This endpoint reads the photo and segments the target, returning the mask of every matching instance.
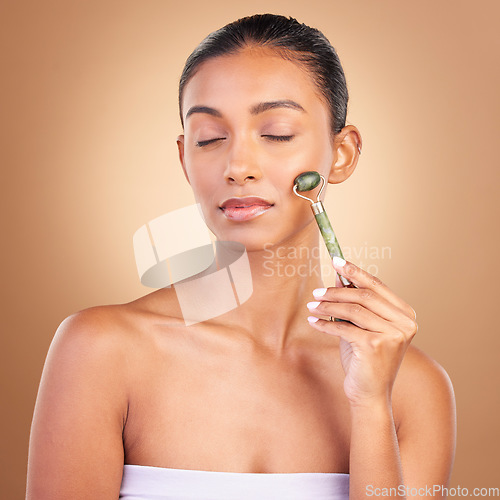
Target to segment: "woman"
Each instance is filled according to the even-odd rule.
[[[345,126],[347,92],[343,71],[334,49],[320,32],[285,17],[266,14],[241,19],[208,36],[189,58],[180,81],[179,102],[184,134],[178,137],[179,159],[208,225],[218,240],[240,242],[247,248],[254,294],[238,307],[209,320],[185,326],[174,288],[164,288],[128,304],[90,308],[65,319],[58,329],[47,356],[34,414],[30,444],[27,499],[192,498],[363,498],[367,496],[440,496],[450,477],[455,445],[455,412],[453,390],[445,370],[410,343],[417,330],[414,310],[385,284],[352,263],[338,260],[332,264],[337,273],[349,279],[358,288],[325,287],[318,273],[274,273],[289,248],[299,250],[285,261],[296,269],[318,269],[318,231],[310,209],[292,193],[293,179],[302,172],[315,169],[332,184],[343,182],[354,172],[361,149],[361,136],[355,126]]]

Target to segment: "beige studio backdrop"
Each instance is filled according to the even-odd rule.
[[[499,41],[497,34],[498,5],[496,1],[377,0],[335,1],[210,1],[171,2],[164,0],[4,0],[0,1],[1,99],[2,334],[1,497],[15,500],[24,496],[29,430],[44,359],[57,326],[67,315],[94,305],[127,302],[151,291],[138,282],[131,237],[140,226],[163,213],[195,203],[179,165],[175,140],[181,130],[177,107],[177,83],[186,57],[206,34],[241,16],[266,12],[288,15],[322,30],[336,47],[345,68],[351,98],[348,121],[359,127],[365,144],[357,170],[344,184],[331,187],[325,204],[342,246],[352,253],[345,257],[380,277],[417,311],[419,332],[413,342],[441,363],[450,375],[456,391],[458,415],[458,446],[451,486],[474,487],[500,486],[499,391],[498,225]]]

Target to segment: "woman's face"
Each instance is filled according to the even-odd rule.
[[[202,209],[207,225],[219,240],[237,241],[244,244],[248,251],[263,249],[266,244],[297,244],[292,239],[303,233],[304,228],[314,220],[307,202],[294,195],[292,191],[294,177],[305,171],[315,170],[327,177],[337,156],[331,132],[329,109],[319,95],[310,74],[291,62],[265,49],[247,49],[235,55],[218,57],[204,62],[185,87],[183,102],[184,135],[178,138],[179,153],[186,176]],[[225,202],[233,198],[243,198]],[[244,199],[249,197],[262,199]]]

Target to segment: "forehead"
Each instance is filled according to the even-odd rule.
[[[183,98],[183,110],[184,116],[189,107],[195,105],[208,105],[218,109],[237,109],[243,106],[247,107],[259,102],[289,99],[298,102],[309,112],[327,111],[326,105],[321,96],[310,72],[298,63],[285,59],[275,52],[268,49],[258,48],[248,48],[236,54],[220,56],[203,62],[194,75],[186,85]]]

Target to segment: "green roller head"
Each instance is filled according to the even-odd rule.
[[[321,180],[319,173],[315,171],[309,171],[301,174],[295,178],[294,183],[297,187],[297,191],[302,192],[311,190],[318,186]]]

